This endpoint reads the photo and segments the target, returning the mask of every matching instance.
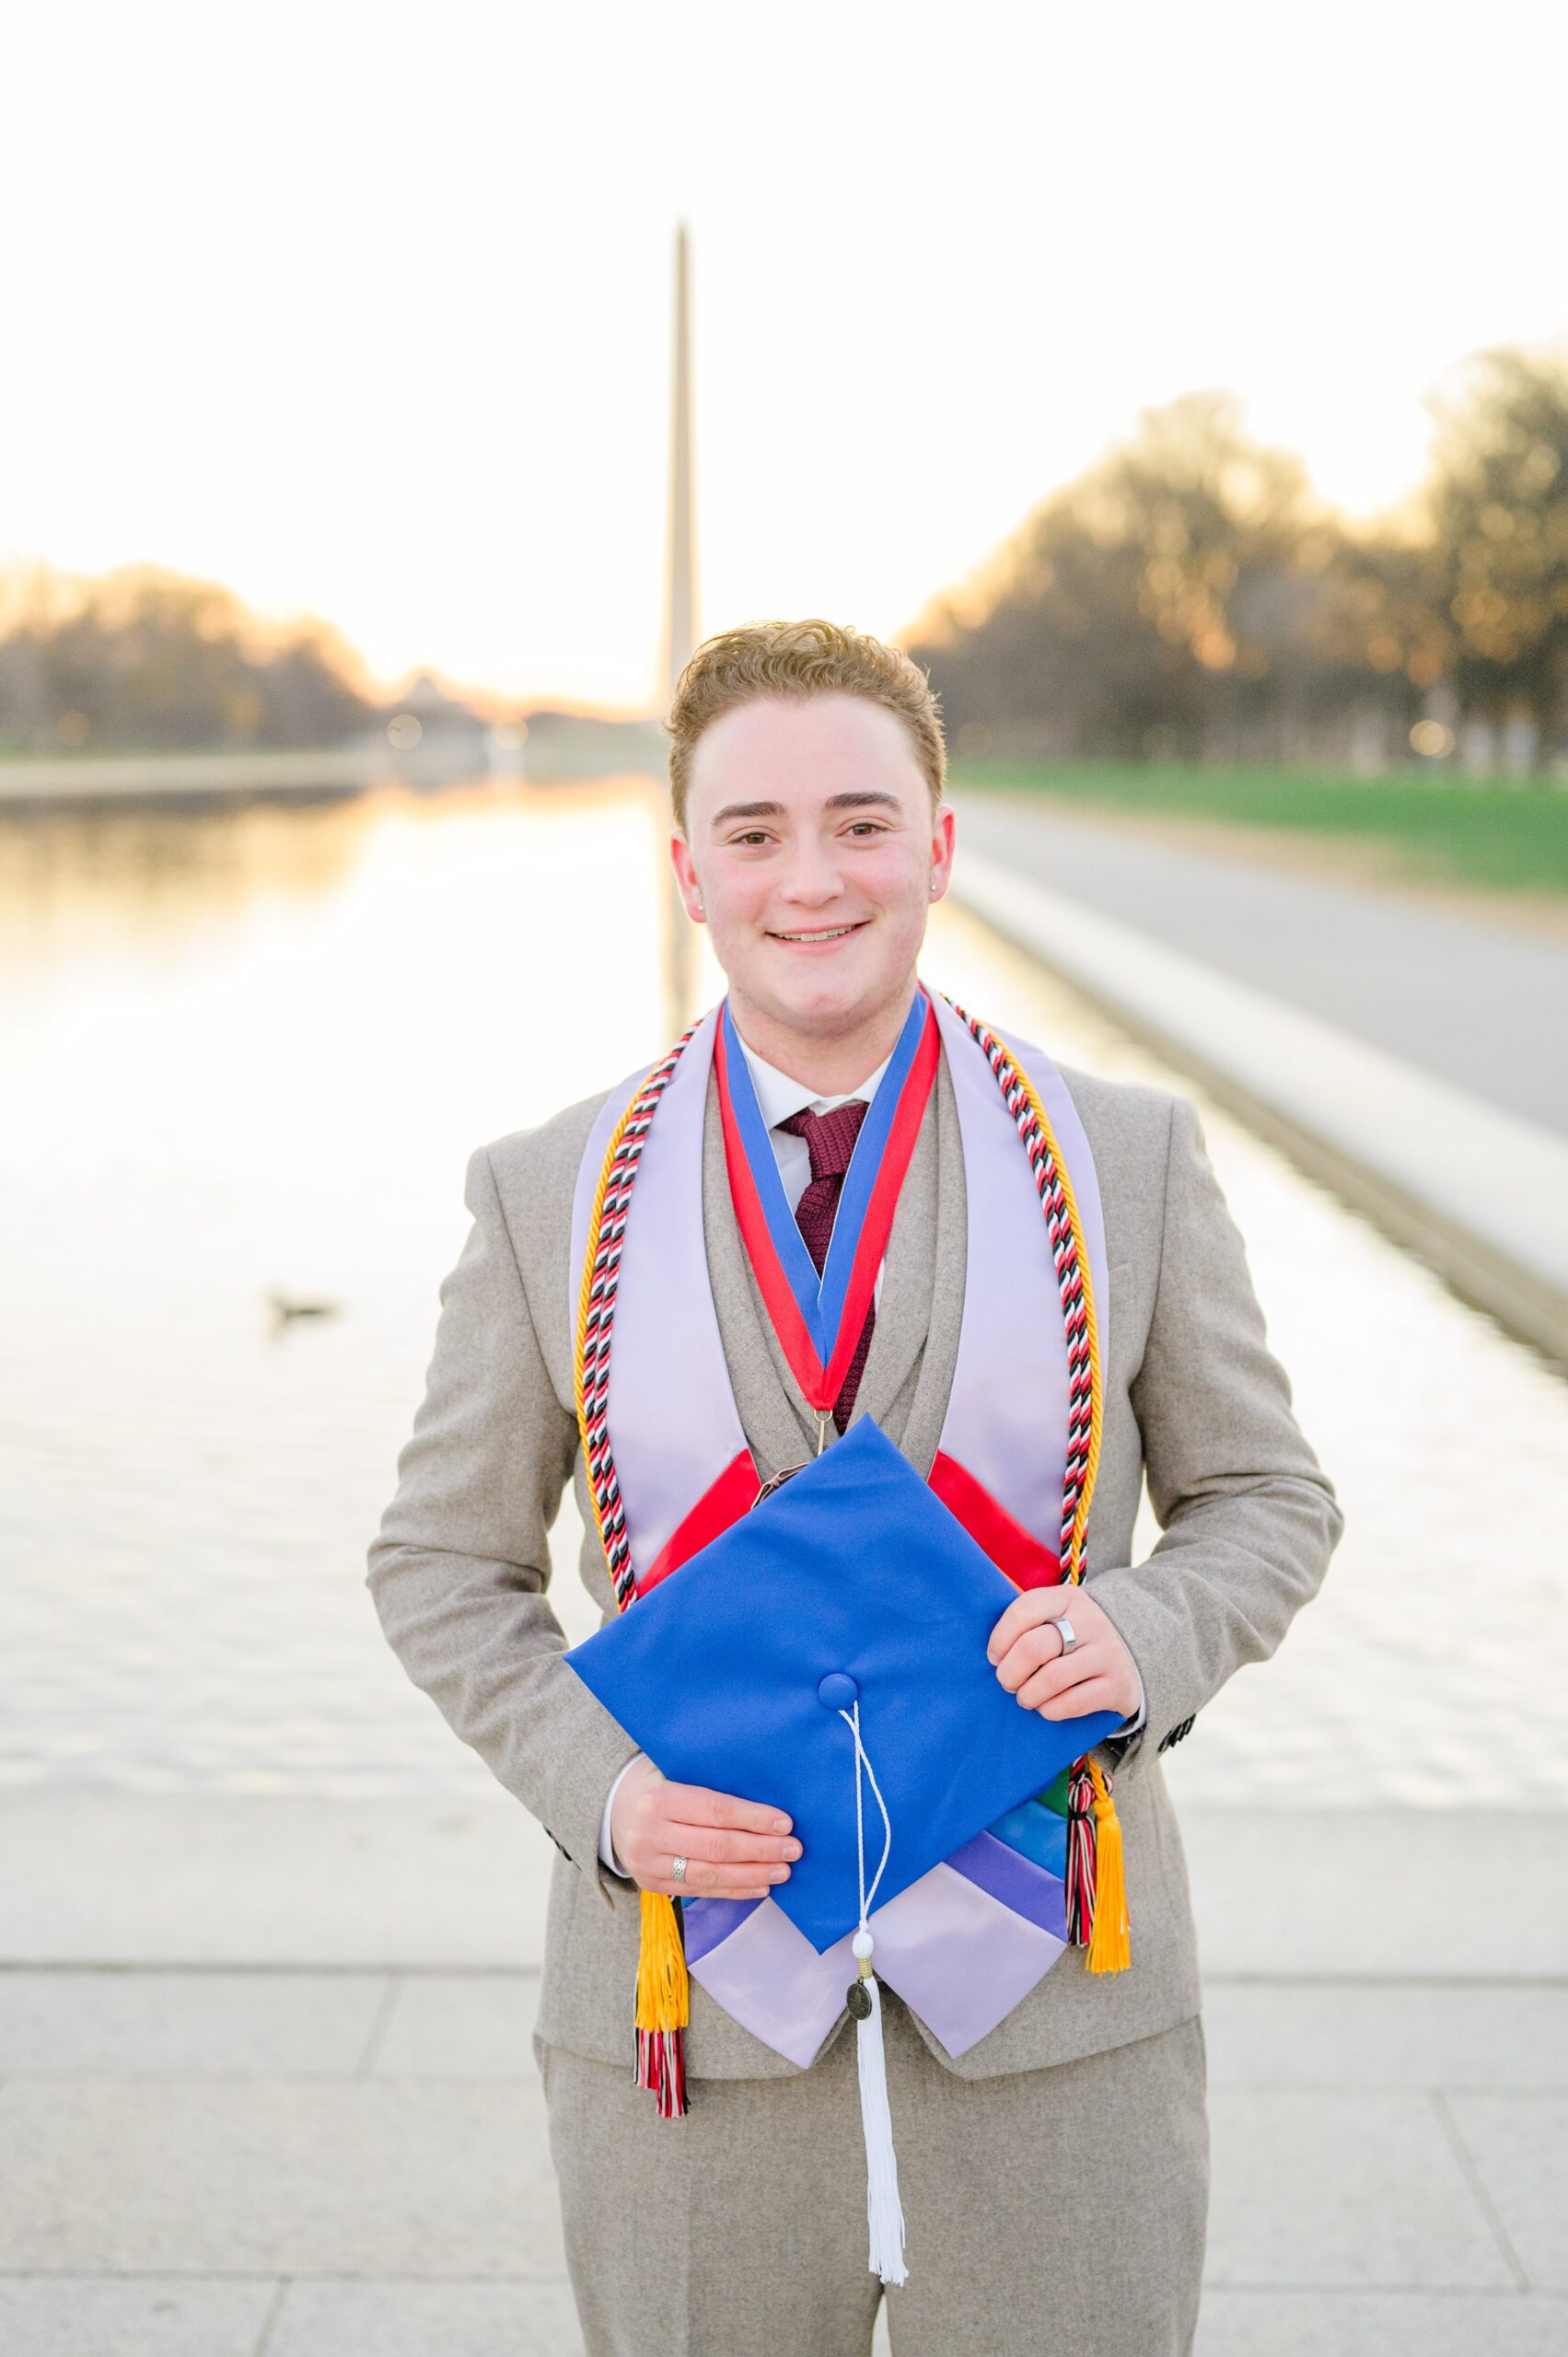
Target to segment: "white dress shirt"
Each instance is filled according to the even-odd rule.
[[[810,1154],[806,1139],[781,1128],[780,1124],[804,1109],[821,1115],[856,1099],[871,1102],[892,1058],[886,1059],[857,1088],[836,1096],[819,1096],[764,1061],[741,1039],[742,1048],[790,1208],[794,1213],[810,1178]]]
[[[857,1098],[870,1104],[892,1058],[888,1058],[858,1087],[838,1096],[820,1096],[766,1062],[741,1039],[740,1042],[791,1211],[795,1211],[810,1178],[810,1155],[806,1140],[779,1126],[804,1109],[821,1115]],[[610,1831],[612,1807],[621,1779],[645,1755],[639,1752],[622,1768],[611,1786],[600,1822],[599,1856],[610,1872],[624,1876],[624,1871],[615,1854]],[[1137,1713],[1115,1731],[1120,1736],[1131,1736],[1144,1724],[1146,1705],[1140,1674],[1140,1705]],[[879,1304],[882,1277],[879,1267],[873,1299]]]

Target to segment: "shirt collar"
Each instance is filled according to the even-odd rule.
[[[803,1109],[822,1114],[855,1098],[870,1102],[891,1061],[891,1055],[881,1062],[865,1081],[851,1091],[832,1096],[820,1096],[772,1065],[749,1046],[737,1028],[736,1034],[748,1064],[764,1123],[771,1130]]]

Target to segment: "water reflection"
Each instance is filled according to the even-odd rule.
[[[430,798],[394,789],[354,803],[6,820],[0,828],[0,1265],[9,1346],[0,1365],[0,1548],[6,1564],[0,1671],[0,1780],[383,1793],[484,1779],[384,1650],[362,1584],[364,1550],[390,1490],[430,1352],[437,1283],[466,1234],[461,1172],[475,1143],[537,1120],[656,1053],[670,1036],[660,796],[643,780],[589,787],[482,787]],[[1212,1797],[1313,1801],[1568,1799],[1568,1739],[1546,1695],[1520,1695],[1516,1664],[1556,1658],[1568,1612],[1548,1541],[1568,1503],[1568,1392],[1541,1366],[1215,1110],[1207,1126],[1307,1429],[1345,1495],[1352,1527],[1324,1590],[1269,1670],[1236,1678],[1167,1763],[1180,1788]],[[1147,1057],[961,915],[938,911],[927,972],[998,1020],[1048,1039],[1065,1061],[1163,1079]],[[278,1323],[272,1293],[340,1305],[335,1317]],[[591,1624],[587,1600],[563,1578],[557,1594],[574,1634]]]

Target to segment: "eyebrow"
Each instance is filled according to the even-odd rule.
[[[895,795],[883,790],[864,789],[846,791],[830,797],[824,807],[831,811],[880,806],[901,813],[902,805]],[[736,820],[783,817],[784,806],[776,801],[764,801],[727,804],[716,813],[712,822],[714,830]]]

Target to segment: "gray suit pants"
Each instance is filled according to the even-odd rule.
[[[878,2302],[886,2296],[894,2357],[1186,2357],[1195,2334],[1209,2194],[1206,2055],[1201,2015],[1107,2051],[1047,2068],[968,2081],[941,2068],[915,2030],[897,1996],[883,1990],[889,2085],[906,2231],[907,2283],[885,2288],[868,2269],[865,2164],[854,2026],[848,2023],[809,2071],[791,2078],[695,2080],[687,2118],[665,2123],[621,2068],[538,2042],[571,2275],[588,2357],[869,2357]]]

